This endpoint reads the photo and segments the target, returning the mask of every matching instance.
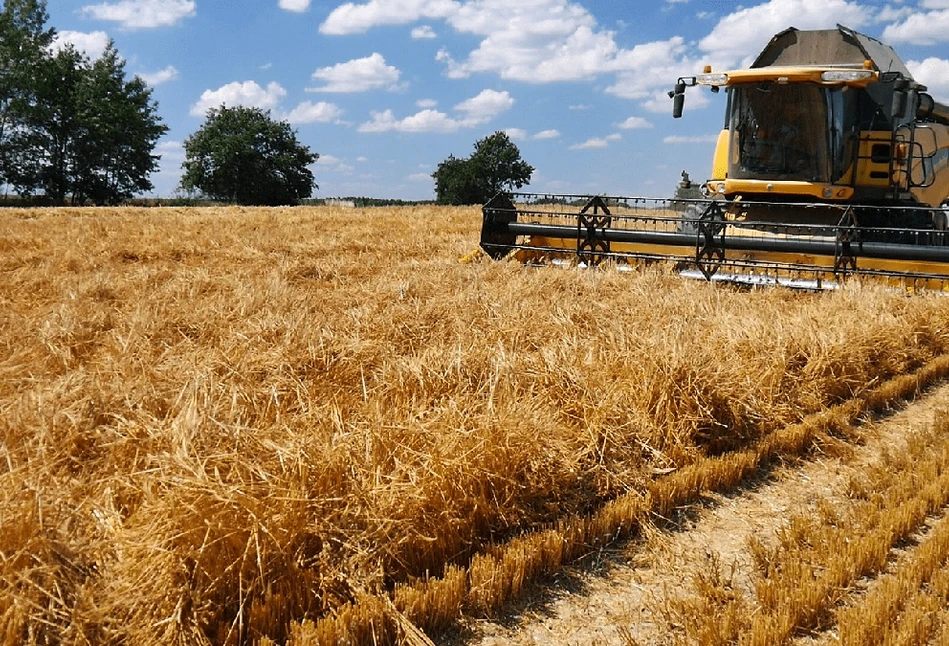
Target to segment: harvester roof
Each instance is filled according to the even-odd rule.
[[[863,67],[865,60],[870,60],[875,70],[886,72],[900,72],[905,78],[912,78],[911,74],[894,50],[889,46],[875,39],[838,24],[837,29],[803,31],[792,27],[775,35],[750,67],[757,68],[772,66],[824,66]]]

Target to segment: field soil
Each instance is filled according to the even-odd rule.
[[[850,483],[890,455],[906,451],[907,438],[933,427],[939,416],[949,412],[949,385],[940,385],[895,413],[862,426],[860,445],[842,445],[781,466],[727,494],[706,493],[701,501],[679,510],[673,518],[659,519],[637,540],[618,545],[597,555],[592,565],[567,569],[547,586],[535,587],[522,604],[497,619],[468,622],[466,635],[444,643],[487,646],[544,644],[553,646],[606,645],[658,646],[674,643],[693,643],[683,636],[674,603],[695,590],[696,582],[713,570],[725,571],[738,592],[752,597],[755,565],[750,542],[755,539],[770,545],[794,515],[819,516],[818,504],[845,506],[852,494]],[[796,636],[792,642],[798,646],[841,643],[835,626],[825,630]],[[857,597],[873,582],[869,578],[859,581],[851,593]],[[900,553],[910,552],[918,546],[915,540],[899,548]]]

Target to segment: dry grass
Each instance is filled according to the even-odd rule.
[[[868,394],[877,383],[928,363],[949,348],[947,299],[854,288],[836,294],[740,293],[649,271],[639,274],[526,269],[511,263],[458,263],[476,245],[479,213],[470,209],[235,209],[29,210],[0,212],[0,611],[0,637],[7,643],[243,643],[267,640],[324,643],[348,633],[355,644],[384,639],[421,643],[411,621],[436,631],[452,624],[460,608],[487,613],[553,564],[582,555],[591,536],[605,536],[649,506],[655,471],[744,453],[767,458],[758,440],[833,404]],[[547,528],[527,539],[516,535],[538,527]]]
[[[949,593],[949,524],[945,516],[930,529],[926,525],[932,514],[942,514],[949,503],[949,413],[944,412],[935,425],[909,439],[905,452],[886,454],[880,463],[851,480],[848,505],[839,506],[818,500],[815,513],[792,515],[773,546],[753,538],[751,546],[756,562],[753,596],[745,596],[734,582],[734,572],[728,573],[717,563],[697,576],[693,595],[671,602],[670,623],[682,627],[684,644],[785,644],[793,637],[833,629],[843,644],[928,644],[936,630]],[[892,572],[880,577],[867,595],[859,595],[857,583],[864,578],[873,579],[884,572],[892,560],[896,562]],[[917,546],[914,539],[921,531],[924,535]],[[897,560],[895,553],[902,548],[904,553]]]

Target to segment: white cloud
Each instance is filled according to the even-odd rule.
[[[540,140],[555,139],[560,137],[560,132],[555,129],[547,129],[549,130],[544,130],[537,133],[533,136],[533,139]]]
[[[185,158],[184,147],[182,142],[169,140],[159,142],[156,146],[155,151],[161,158],[162,166],[173,166],[178,169]]]
[[[657,88],[669,88],[684,71],[700,69],[701,61],[686,56],[687,48],[683,38],[678,36],[665,41],[656,41],[635,46],[633,49],[624,51],[617,56],[616,66],[618,69],[617,82],[606,88],[606,92],[626,99],[642,99],[647,97]]]
[[[911,14],[900,22],[887,26],[884,31],[882,37],[884,41],[889,43],[906,42],[918,45],[931,45],[949,41],[949,9],[944,9]]]
[[[329,35],[343,35],[363,33],[376,26],[385,25],[399,25],[408,24],[420,19],[442,19],[454,14],[459,9],[459,3],[449,0],[372,0],[363,4],[348,2],[334,9],[318,29],[321,33]]]
[[[421,99],[416,102],[416,106],[423,109],[431,109],[437,107],[437,101],[432,99]]]
[[[582,104],[577,105],[571,105],[567,108],[572,111],[584,111],[592,108],[592,105]]]
[[[410,36],[414,39],[433,39],[437,38],[437,34],[431,26],[427,25],[423,25],[413,29]]]
[[[504,133],[508,135],[511,140],[517,140],[517,141],[526,139],[527,135],[526,131],[522,129],[518,128],[508,128],[503,130]]]
[[[328,172],[334,172],[346,174],[352,173],[355,169],[350,165],[345,163],[335,156],[322,153],[314,165],[314,167],[321,171]]]
[[[582,143],[570,146],[570,150],[596,149],[608,147],[610,142],[622,139],[621,135],[615,133],[602,138],[593,137]]]
[[[462,127],[461,122],[450,117],[444,113],[428,109],[400,120],[396,119],[393,112],[389,109],[382,112],[371,112],[372,121],[361,124],[358,128],[358,132],[369,133],[379,133],[392,131],[408,133],[453,133]]]
[[[484,123],[512,107],[515,101],[507,91],[499,92],[487,89],[475,97],[466,100],[455,106],[456,110],[463,112],[467,115],[466,120],[475,124]]]
[[[399,84],[400,72],[397,68],[387,65],[383,56],[377,52],[368,57],[352,60],[329,67],[320,68],[313,73],[312,78],[325,81],[326,85],[316,88],[308,88],[308,91],[340,93],[348,93],[363,92],[378,89],[396,90],[400,88]]]
[[[196,12],[196,4],[194,0],[121,0],[117,2],[86,6],[82,8],[82,12],[96,19],[110,21],[119,22],[123,28],[132,29],[152,28],[173,25],[185,18],[194,16]]]
[[[286,94],[286,90],[276,82],[271,82],[266,88],[262,88],[255,81],[233,82],[214,90],[207,90],[203,92],[198,102],[191,107],[190,112],[192,116],[203,117],[209,109],[218,107],[223,104],[229,107],[241,106],[248,107],[257,107],[265,110],[275,108]]]
[[[285,10],[298,13],[303,13],[310,7],[310,0],[279,0],[279,7]]]
[[[511,107],[514,103],[508,92],[502,92],[486,89],[479,94],[456,105],[454,109],[462,114],[461,118],[454,118],[442,112],[432,109],[424,109],[414,115],[398,120],[392,111],[372,112],[372,120],[359,126],[357,131],[365,133],[378,133],[392,131],[410,133],[451,133],[463,128],[472,128],[486,123]]]
[[[335,121],[342,115],[342,110],[334,104],[325,102],[314,103],[308,101],[301,103],[290,112],[285,117],[288,122],[292,124],[327,123]]]
[[[641,117],[631,116],[621,123],[616,125],[618,128],[626,130],[627,129],[633,129],[652,128],[653,124]]]
[[[57,32],[52,44],[53,51],[59,51],[67,45],[71,45],[75,49],[91,59],[96,59],[103,53],[109,41],[107,33],[103,31],[96,31],[88,33],[67,30]]]
[[[715,143],[718,139],[718,135],[687,136],[673,135],[664,138],[662,143],[671,144],[685,144],[708,143]]]
[[[141,73],[137,75],[149,86],[155,86],[176,79],[179,73],[177,69],[173,66],[169,66],[164,69],[151,73]]]
[[[894,22],[906,18],[914,13],[914,9],[907,7],[894,7],[890,5],[886,5],[875,17],[875,22]]]
[[[762,4],[738,10],[722,18],[708,35],[699,42],[699,48],[706,53],[715,67],[732,67],[744,60],[750,63],[770,40],[773,36],[792,25],[799,29],[815,29],[834,28],[838,23],[857,28],[869,22],[873,9],[845,0],[771,0]]]
[[[932,57],[921,61],[909,61],[905,63],[915,79],[927,86],[930,93],[936,100],[945,103],[949,103],[949,60]]]
[[[415,173],[407,176],[407,180],[415,182],[422,182],[426,181],[431,182],[433,181],[431,174],[425,173]]]

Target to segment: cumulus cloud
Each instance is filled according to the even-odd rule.
[[[331,35],[343,35],[363,33],[376,26],[385,25],[405,25],[423,18],[432,19],[443,19],[455,13],[459,7],[459,3],[451,0],[372,0],[362,4],[348,2],[334,9],[318,29],[321,33]]]
[[[340,159],[332,155],[326,154],[321,154],[314,166],[321,171],[327,171],[348,174],[354,172],[354,167],[345,163]]]
[[[884,41],[892,43],[907,42],[919,45],[933,45],[938,43],[949,42],[949,8],[910,14],[904,19],[886,27],[882,37]]]
[[[914,9],[909,7],[894,7],[890,5],[887,5],[879,11],[875,17],[875,22],[894,22],[906,18],[914,13]]]
[[[312,78],[325,81],[325,85],[315,88],[308,88],[309,92],[354,93],[380,89],[399,90],[400,71],[396,67],[387,65],[383,56],[377,52],[368,57],[352,60],[329,67],[320,68],[313,73]]]
[[[456,105],[455,109],[466,114],[466,120],[474,124],[487,122],[494,117],[508,110],[514,105],[515,101],[507,91],[499,92],[487,89],[479,94]]]
[[[413,29],[410,36],[414,39],[433,39],[437,38],[437,34],[431,26],[427,25],[423,25]]]
[[[327,123],[337,121],[342,114],[342,110],[337,106],[331,103],[323,102],[314,103],[307,101],[300,104],[286,115],[285,119],[292,124]]]
[[[91,59],[96,59],[103,53],[109,41],[107,33],[103,31],[96,31],[88,33],[67,30],[57,32],[52,44],[53,51],[60,51],[68,45],[72,47],[79,52]]]
[[[656,41],[635,46],[633,49],[622,52],[617,59],[618,74],[616,82],[606,88],[606,92],[626,99],[646,99],[658,88],[669,88],[684,71],[700,69],[702,61],[696,58],[687,57],[687,48],[683,38],[677,36],[665,41]]]
[[[652,128],[653,124],[644,118],[636,116],[631,116],[621,123],[616,125],[619,129],[635,129]]]
[[[161,157],[161,163],[163,167],[173,167],[178,170],[185,158],[183,142],[171,140],[165,140],[158,143],[155,148],[156,154]]]
[[[421,99],[416,102],[416,106],[423,109],[431,109],[437,107],[437,101],[432,99]]]
[[[949,103],[949,60],[932,57],[921,61],[909,61],[905,63],[915,79],[927,86],[929,91],[936,100],[945,103]]]
[[[539,132],[535,134],[532,138],[536,140],[540,140],[555,139],[560,137],[560,132],[555,129],[548,129]]]
[[[570,147],[570,150],[599,149],[608,147],[610,142],[620,140],[622,136],[615,133],[598,139],[598,137],[591,138],[580,144],[576,144]]]
[[[303,13],[310,7],[310,0],[279,0],[279,7],[285,10],[298,13]]]
[[[516,140],[518,141],[526,139],[527,135],[526,131],[522,129],[518,128],[508,128],[503,130],[504,133],[508,135],[511,140]]]
[[[174,25],[184,18],[194,16],[196,12],[196,4],[194,0],[123,0],[113,3],[104,3],[82,7],[83,13],[95,19],[117,22],[125,29],[143,29]]]
[[[266,110],[274,109],[286,94],[286,90],[276,82],[269,83],[265,89],[252,80],[243,82],[233,82],[214,90],[207,90],[203,92],[198,102],[191,107],[190,112],[192,116],[203,117],[209,109],[225,105],[229,107],[241,106],[246,107],[256,107]]]
[[[382,112],[371,112],[372,120],[362,124],[358,128],[358,132],[369,133],[379,133],[392,131],[408,133],[452,133],[462,127],[460,122],[441,112],[427,109],[400,120],[396,118],[392,110],[386,110]]]
[[[156,86],[166,82],[168,82],[177,78],[179,73],[177,69],[173,66],[169,66],[156,72],[148,73],[141,73],[137,75],[149,86]]]
[[[453,108],[462,115],[456,118],[434,109],[424,109],[414,115],[397,120],[392,110],[371,113],[372,120],[359,126],[357,131],[367,133],[377,133],[394,131],[408,133],[452,133],[464,128],[472,128],[486,123],[511,107],[514,103],[508,92],[499,92],[488,89],[476,96],[460,103]]]

